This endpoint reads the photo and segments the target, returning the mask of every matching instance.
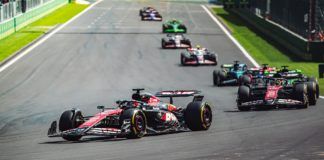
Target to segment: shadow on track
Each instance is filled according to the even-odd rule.
[[[138,140],[136,139],[128,139],[125,137],[118,137],[111,136],[113,137],[92,137],[82,138],[81,140],[77,141],[69,141],[62,139],[56,141],[52,141],[37,143],[40,144],[67,144],[80,143],[84,143],[101,142],[115,142],[129,140]],[[143,137],[143,138],[148,137],[159,136],[171,134],[177,134],[186,132],[190,132],[188,131],[177,131],[173,132],[166,133],[148,134]],[[59,136],[58,138],[60,138]]]
[[[247,111],[231,110],[226,110],[222,112],[231,113],[235,113],[239,112],[243,113],[254,112],[264,112],[279,111],[285,111],[289,110],[296,111],[303,110],[305,109],[291,108],[258,108],[254,109],[249,110],[251,111]]]

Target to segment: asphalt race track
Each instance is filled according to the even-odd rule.
[[[324,159],[324,101],[320,99],[316,106],[310,106],[309,109],[238,112],[235,103],[237,87],[223,87],[219,88],[212,85],[212,72],[214,68],[210,66],[188,67],[180,66],[180,50],[160,50],[162,35],[161,30],[161,22],[141,22],[138,13],[139,9],[148,5],[156,7],[162,14],[164,19],[175,18],[182,19],[188,28],[188,36],[194,44],[199,44],[217,52],[219,56],[220,63],[230,63],[235,60],[251,64],[208,15],[199,3],[162,1],[143,1],[105,0],[65,27],[49,39],[0,74],[0,160],[15,159],[25,160],[30,159],[55,160],[62,159],[67,160],[72,159],[141,159],[145,160],[160,159],[261,159]],[[58,119],[62,112],[73,107],[81,108],[86,115],[97,113],[96,105],[114,106],[114,102],[118,99],[130,98],[131,89],[135,87],[144,87],[150,92],[169,89],[197,89],[203,91],[205,99],[213,103],[213,123],[209,131],[193,132],[187,132],[146,137],[134,140],[105,138],[85,137],[79,142],[67,142],[60,138],[48,138],[46,134],[51,121]],[[192,99],[175,99],[178,104],[183,106]]]

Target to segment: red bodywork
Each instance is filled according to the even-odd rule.
[[[78,127],[79,128],[91,127],[107,117],[108,116],[120,115],[122,111],[122,109],[116,109],[112,110],[106,110],[106,111],[95,114],[95,115],[85,122]]]
[[[274,86],[269,86],[267,87],[267,91],[265,95],[265,100],[268,100],[277,99],[278,95],[278,91],[282,88],[282,86],[278,86],[276,85]]]

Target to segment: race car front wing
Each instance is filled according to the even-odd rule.
[[[131,132],[130,129],[130,120],[124,120],[124,122],[121,128],[100,128],[94,127],[76,128],[60,132],[57,132],[57,122],[55,121],[53,121],[48,131],[48,137],[59,137],[71,135],[72,136],[111,136],[126,135],[126,134]]]

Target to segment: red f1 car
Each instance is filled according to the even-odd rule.
[[[194,130],[192,131],[203,130],[208,130],[212,122],[212,115],[211,104],[204,102],[202,102],[203,98],[199,91],[193,90],[162,91],[153,95],[145,93],[141,93],[141,89],[132,89],[136,91],[132,96],[132,100],[121,100],[116,102],[118,106],[117,108],[106,108],[103,106],[97,106],[102,111],[92,116],[85,117],[79,109],[73,109],[63,112],[59,120],[59,132],[57,133],[57,121],[53,121],[48,131],[48,137],[61,137],[69,141],[78,141],[82,136],[86,136],[90,135],[95,136],[116,136],[130,138],[139,138],[147,134],[154,134]],[[187,97],[189,96],[194,96],[193,101],[188,104],[186,108],[178,108],[172,104],[173,102],[173,97]],[[170,98],[170,103],[164,103],[157,97],[165,97]]]
[[[302,108],[308,108],[309,102],[307,96],[307,89],[305,83],[297,83],[294,85],[289,85],[286,79],[280,78],[254,78],[250,84],[241,85],[238,90],[237,106],[240,111],[247,111],[253,108],[266,109],[287,107]]]

